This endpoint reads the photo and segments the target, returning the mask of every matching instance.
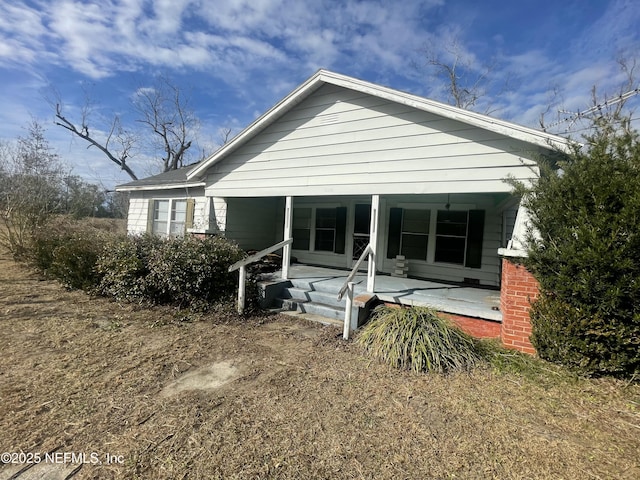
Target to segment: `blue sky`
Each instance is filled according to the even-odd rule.
[[[326,69],[439,100],[446,100],[445,82],[425,66],[425,49],[447,60],[453,43],[472,75],[482,72],[484,66],[493,65],[487,92],[476,109],[510,121],[536,127],[540,113],[555,101],[548,118],[554,118],[558,106],[575,111],[589,107],[591,86],[596,85],[601,93],[614,93],[624,80],[615,59],[640,57],[640,0],[379,0],[82,0],[4,0],[0,7],[0,139],[12,139],[21,134],[31,118],[37,118],[45,125],[50,142],[78,176],[110,186],[130,180],[103,156],[53,123],[53,109],[45,100],[53,87],[60,92],[68,117],[78,119],[87,94],[93,102],[90,124],[97,137],[104,134],[105,120],[118,113],[125,124],[135,124],[129,102],[137,89],[150,86],[154,75],[164,74],[188,94],[201,122],[194,151],[211,153],[220,142],[220,128],[231,128],[235,134],[320,68]],[[141,152],[132,165],[141,176],[153,173],[153,151]]]

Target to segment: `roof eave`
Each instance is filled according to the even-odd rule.
[[[190,188],[205,187],[205,182],[190,182],[186,183],[181,183],[166,184],[144,185],[139,185],[127,186],[126,184],[115,187],[115,191],[120,192],[147,191],[156,190],[160,190],[183,189]]]
[[[323,81],[321,78],[324,72],[322,69],[315,73],[315,74],[266,112],[259,117],[229,142],[204,161],[187,175],[188,179],[198,178],[213,164],[240,146],[255,133],[268,126],[278,118],[282,112],[287,110],[304,99],[311,93],[316,90]]]

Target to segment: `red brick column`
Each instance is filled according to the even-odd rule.
[[[529,340],[531,329],[529,314],[531,303],[537,299],[539,294],[539,284],[530,272],[523,266],[511,259],[503,258],[502,263],[502,276],[500,302],[502,317],[501,340],[504,346],[534,355],[535,351]]]

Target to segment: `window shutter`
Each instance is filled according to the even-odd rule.
[[[194,221],[195,205],[195,199],[191,198],[187,200],[186,209],[185,230],[185,234],[187,229],[193,228]]]
[[[465,267],[476,268],[481,268],[481,263],[483,238],[485,214],[484,210],[470,210],[468,218],[468,230]]]
[[[147,227],[146,229],[147,233],[153,233],[154,208],[155,206],[154,201],[155,200],[151,199],[148,201],[147,222]]]
[[[335,253],[343,254],[345,253],[346,235],[347,209],[346,207],[336,207],[336,232],[335,247],[334,249]]]
[[[400,254],[400,244],[402,225],[402,220],[403,212],[402,208],[390,208],[389,226],[388,237],[387,258],[393,259]]]

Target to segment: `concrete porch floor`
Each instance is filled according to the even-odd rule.
[[[441,283],[431,281],[393,277],[388,275],[378,274],[376,278],[375,293],[381,301],[413,306],[428,306],[444,313],[501,322],[503,316],[499,310],[500,302],[500,291]],[[290,279],[303,279],[312,285],[327,291],[339,291],[349,273],[348,271],[293,263],[290,267]],[[355,295],[366,292],[366,272],[359,272],[353,280],[355,284],[354,291]],[[275,279],[281,278],[281,271],[268,275]]]

